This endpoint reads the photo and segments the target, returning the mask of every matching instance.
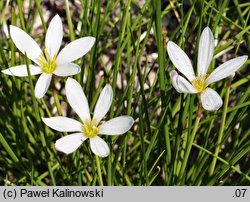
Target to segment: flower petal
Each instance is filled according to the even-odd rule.
[[[210,29],[211,28],[206,27],[203,31],[200,38],[198,53],[198,75],[205,75],[207,72],[207,70],[213,57],[214,49],[214,43],[215,45],[213,34]]]
[[[188,81],[192,81],[195,77],[194,71],[190,60],[183,50],[176,44],[174,42],[170,41],[169,41],[167,45],[167,51],[170,58],[175,67],[183,74],[190,80]]]
[[[61,50],[57,58],[57,61],[58,65],[71,62],[81,57],[87,53],[92,47],[95,41],[95,38],[93,37],[84,37],[79,39],[78,39],[70,43],[65,47]]]
[[[173,86],[176,90],[177,92],[182,93],[182,92],[179,88],[177,84],[177,79],[179,76],[177,72],[177,71],[174,70],[170,72],[170,78]]]
[[[29,58],[34,62],[38,64],[37,60],[42,52],[40,48],[34,39],[33,39],[25,32],[19,28],[15,26],[10,25],[10,34],[13,41],[18,49],[24,54],[26,53],[28,58]]]
[[[73,133],[75,134],[68,135],[61,138],[56,141],[55,146],[55,147],[57,150],[66,154],[69,154],[75,151],[82,143],[84,141],[88,138],[84,137],[82,133]]]
[[[50,84],[52,76],[52,74],[50,74],[42,73],[37,82],[35,86],[35,97],[38,98],[42,98],[46,93]]]
[[[56,15],[51,21],[48,28],[45,39],[45,45],[46,49],[52,59],[53,58],[55,54],[56,56],[60,48],[63,36],[63,29],[62,22],[59,16],[60,15]]]
[[[113,97],[113,93],[112,88],[108,83],[103,89],[98,99],[97,103],[95,107],[93,119],[97,120],[96,121],[96,124],[98,124],[106,114],[108,111],[111,105]]]
[[[81,68],[77,65],[73,63],[65,63],[67,64],[63,64],[57,67],[55,71],[53,73],[58,76],[68,76],[78,74],[81,70]]]
[[[71,78],[68,78],[66,82],[66,87],[65,85],[67,99],[70,105],[78,115],[84,123],[86,123],[88,122],[86,121],[91,119],[90,115],[88,102],[86,97],[80,84],[75,80]]]
[[[107,144],[104,140],[97,136],[96,136],[92,138],[90,138],[90,145],[92,152],[98,156],[102,157],[106,157],[108,156],[110,152],[109,148]]]
[[[201,94],[201,100],[203,108],[210,111],[214,111],[217,110],[222,106],[223,102],[221,98],[217,92],[210,88],[206,88]]]
[[[172,84],[176,90],[177,92],[182,93],[189,93],[193,94],[198,92],[193,86],[193,85],[188,82],[185,78],[179,75],[178,74],[175,70],[174,70],[170,72],[170,76],[172,83]]]
[[[59,116],[55,117],[49,118],[42,118],[42,120],[46,125],[55,130],[62,132],[74,132],[78,131],[81,132],[82,130],[82,124],[78,121],[70,118]]]
[[[206,84],[207,86],[212,83],[223,79],[235,73],[246,61],[248,57],[248,56],[244,55],[246,56],[241,56],[230,60],[224,63],[215,69],[209,76],[206,80]]]
[[[98,134],[113,135],[120,135],[126,133],[131,128],[134,123],[134,121],[132,117],[128,116],[120,116],[115,118],[114,118],[102,124],[98,127],[99,129],[99,130]]]
[[[18,65],[20,66],[15,66],[1,71],[2,73],[13,76],[23,77],[28,76],[27,65]],[[42,72],[40,67],[29,64],[30,75],[34,75],[41,74]]]

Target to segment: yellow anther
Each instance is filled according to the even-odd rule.
[[[46,49],[44,49],[43,52],[44,54],[39,55],[39,59],[37,59],[38,64],[41,66],[43,72],[48,73],[46,74],[50,74],[54,72],[57,66],[56,61],[56,55],[53,56],[52,59],[50,57]]]
[[[43,51],[46,59],[49,60],[50,58],[48,53],[46,49],[43,50]]]
[[[206,75],[201,75],[197,77],[192,81],[193,86],[200,92],[204,91],[206,87],[206,81],[205,83]]]
[[[96,136],[99,131],[99,129],[96,124],[96,121],[94,120],[90,121],[92,120],[87,120],[87,123],[83,124],[83,129],[84,133],[88,138],[92,138]]]

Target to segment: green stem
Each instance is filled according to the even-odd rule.
[[[14,162],[15,163],[19,163],[19,160],[15,153],[12,149],[11,147],[5,139],[3,135],[0,133],[0,142],[1,144],[9,155]]]
[[[35,97],[34,88],[34,87],[30,73],[29,65],[28,60],[26,53],[25,54],[25,60],[27,68],[28,75],[32,98],[35,114],[37,121],[38,129],[41,125],[41,119],[38,106],[38,103]],[[40,136],[43,148],[44,148],[45,154],[46,157],[49,158],[49,154],[48,150],[45,136],[43,132],[41,130],[40,132]],[[52,165],[50,161],[49,160],[47,164],[48,166],[49,172],[51,177],[52,183],[55,187],[56,184],[54,175],[52,169]]]
[[[199,98],[199,104],[197,112],[197,114],[193,130],[191,135],[189,139],[188,137],[188,141],[187,143],[185,152],[182,165],[181,168],[181,169],[178,176],[179,180],[179,184],[181,182],[183,178],[184,172],[186,168],[187,163],[190,153],[195,137],[199,124],[201,118],[202,112],[201,102]]]
[[[241,170],[234,166],[229,162],[218,156],[217,156],[208,150],[194,143],[193,144],[194,146],[209,154],[210,155],[211,155],[215,158],[222,162],[224,164],[228,166],[238,173],[243,176],[248,180],[250,181],[250,177],[241,171]],[[208,186],[210,185],[208,184],[207,184]]]
[[[230,90],[232,78],[230,78],[227,83],[226,90],[225,98],[224,103],[222,115],[222,118],[220,127],[216,146],[214,154],[216,156],[218,156],[219,152],[221,148],[221,143],[224,131],[225,126],[226,116],[228,108],[228,105]],[[217,160],[217,158],[213,158],[213,160],[210,167],[209,172],[209,176],[211,176],[213,175]]]
[[[96,162],[97,169],[98,175],[98,181],[100,186],[103,186],[103,181],[101,171],[99,157],[96,155],[95,154]]]
[[[113,69],[113,80],[112,84],[113,96],[115,99],[116,95],[116,87],[117,79],[122,57],[121,57],[123,49],[122,50],[122,46],[125,34],[127,23],[129,13],[129,9],[125,9],[125,13],[121,21],[121,29],[119,37],[118,45],[117,50],[115,61]],[[111,186],[113,181],[112,178],[112,152],[111,152],[107,159],[107,182],[108,186]],[[114,108],[115,102],[113,101],[111,106],[110,109],[110,118],[113,118],[114,114]],[[127,0],[126,3],[125,8],[129,8],[130,6],[131,0]],[[108,145],[111,146],[112,142],[111,137],[109,137],[108,140]]]
[[[41,122],[39,121],[41,120],[40,117],[38,106],[38,103],[35,96],[34,86],[32,80],[30,73],[29,65],[28,60],[26,53],[25,54],[25,61],[27,69],[29,82],[31,90],[31,95],[33,103],[34,109],[34,111],[37,121]]]
[[[19,16],[22,29],[25,30],[26,30],[25,27],[25,22],[23,14],[23,2],[21,0],[17,0],[18,8],[19,12]]]
[[[62,113],[62,111],[59,99],[58,95],[56,91],[57,90],[52,90],[55,101],[55,103],[58,113],[59,117],[60,116],[64,115]]]
[[[72,21],[69,7],[68,0],[64,0],[64,3],[66,11],[67,20],[69,28],[70,39],[72,42],[75,38],[75,35]]]
[[[154,1],[155,11],[155,26],[156,38],[158,53],[159,74],[159,80],[161,95],[163,106],[165,106],[166,99],[165,96],[166,85],[165,84],[165,63],[164,58],[165,60],[165,54],[164,56],[165,51],[163,46],[162,35],[162,30],[161,11],[161,1],[157,0]]]
[[[47,26],[43,16],[42,10],[40,6],[41,2],[41,0],[35,0],[36,7],[37,7],[40,18],[45,32],[46,30],[47,32]]]

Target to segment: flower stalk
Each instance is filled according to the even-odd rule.
[[[183,162],[181,166],[181,169],[178,175],[179,183],[180,184],[183,178],[184,172],[186,168],[187,163],[190,153],[192,147],[196,134],[199,124],[200,120],[202,116],[202,106],[201,101],[199,98],[199,101],[197,113],[196,119],[195,121],[193,130],[190,137],[189,136],[188,140],[185,153],[184,155]],[[200,98],[200,96],[198,97]]]
[[[101,170],[99,157],[96,155],[95,156],[97,169],[98,177],[98,181],[100,186],[103,186],[103,182]]]
[[[223,109],[222,116],[222,118],[219,131],[217,142],[214,154],[214,156],[218,156],[219,152],[221,148],[222,139],[225,127],[226,115],[227,115],[228,105],[231,84],[233,77],[229,77],[229,78],[226,85],[226,90]],[[213,175],[217,160],[218,159],[214,157],[209,170],[209,176],[211,176]]]
[[[55,101],[55,103],[57,110],[59,116],[62,116],[63,115],[60,103],[58,95],[55,89],[53,89],[52,92],[53,92],[53,96]]]

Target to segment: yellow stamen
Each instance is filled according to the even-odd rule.
[[[84,133],[88,138],[92,138],[96,136],[99,131],[99,127],[98,129],[95,118],[94,120],[90,121],[92,120],[87,120],[87,123],[83,124],[83,129]]]
[[[197,77],[192,81],[193,86],[200,92],[204,91],[206,87],[206,81],[205,83],[206,75],[201,75]]]
[[[50,57],[46,49],[44,49],[43,52],[44,54],[39,55],[39,59],[37,59],[38,64],[41,66],[43,72],[48,73],[46,74],[50,74],[54,72],[57,66],[56,61],[56,55],[53,56],[52,59]]]

